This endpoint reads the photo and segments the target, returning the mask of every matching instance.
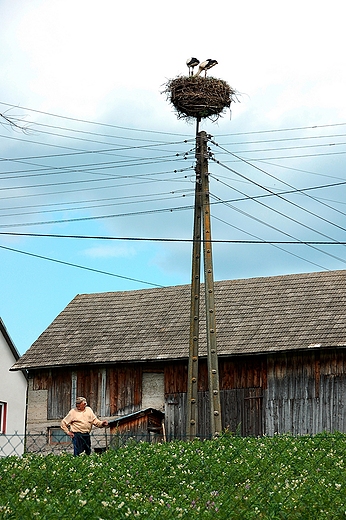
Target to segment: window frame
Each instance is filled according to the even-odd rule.
[[[67,445],[71,443],[71,438],[58,426],[51,426],[53,427],[48,427],[48,441],[49,445]],[[61,440],[55,440],[54,435],[54,434],[59,433],[61,437]]]
[[[7,417],[8,409],[8,403],[4,401],[0,401],[0,434],[6,434]]]

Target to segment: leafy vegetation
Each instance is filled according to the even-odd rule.
[[[8,457],[0,460],[0,519],[39,519],[59,520],[67,518],[97,520],[134,518],[159,519],[222,519],[226,520],[277,519],[337,519],[346,517],[346,481],[345,472],[346,450],[346,434],[335,433],[296,437],[286,435],[269,438],[244,438],[226,434],[215,440],[157,444],[139,443],[130,445],[98,455],[74,457],[68,454],[56,455],[26,455],[22,457]]]

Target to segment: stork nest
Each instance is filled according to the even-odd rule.
[[[183,76],[179,76],[165,83],[165,90],[162,92],[166,94],[168,101],[174,106],[178,119],[184,119],[189,121],[195,118],[199,119],[208,118],[216,121],[225,111],[225,109],[230,108],[232,101],[238,101],[237,97],[237,93],[226,81],[212,77],[190,76],[192,77]]]

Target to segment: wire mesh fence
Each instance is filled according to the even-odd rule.
[[[48,429],[47,432],[21,434],[17,433],[0,435],[0,457],[13,456],[21,456],[26,453],[45,455],[51,454],[58,455],[64,453],[69,453],[73,454],[73,446],[72,439],[63,432],[56,429],[52,430]],[[92,451],[95,453],[102,453],[109,449],[117,449],[129,444],[139,442],[143,442],[156,443],[164,441],[170,441],[174,438],[168,438],[159,433],[151,432],[132,432],[110,433],[106,428],[100,431],[96,430],[91,432],[91,439]]]
[[[341,433],[300,436],[282,435],[271,437],[243,437],[225,433],[218,439],[186,442],[175,438],[168,442],[142,434],[134,435],[122,433],[106,437],[98,432],[92,439],[93,452],[91,456],[72,457],[72,446],[61,441],[51,446],[49,435],[35,434],[27,438],[15,434],[7,437],[8,447],[13,452],[0,458],[0,518],[29,518],[58,519],[72,516],[77,519],[87,516],[92,519],[125,518],[135,516],[146,518],[185,518],[256,519],[333,519],[346,518],[346,435]],[[23,457],[16,454],[17,446],[23,448]]]

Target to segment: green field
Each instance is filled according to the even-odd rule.
[[[279,519],[329,519],[346,518],[346,434],[335,433],[296,437],[286,435],[269,438],[244,438],[227,434],[216,440],[184,442],[179,441],[161,444],[135,443],[98,455],[74,457],[68,454],[58,455],[26,455],[22,457],[9,457],[0,459],[0,519],[30,520],[36,518],[53,520],[76,519],[119,519],[136,518],[159,519]]]

